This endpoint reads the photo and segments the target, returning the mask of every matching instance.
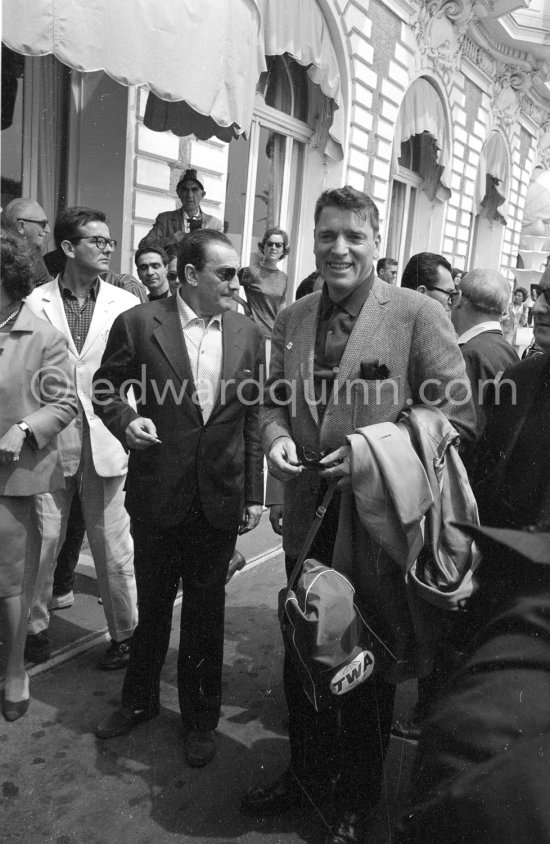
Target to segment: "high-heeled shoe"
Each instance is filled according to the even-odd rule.
[[[22,700],[15,702],[4,699],[2,706],[2,711],[5,719],[10,722],[15,721],[25,715],[29,708],[30,702],[30,696]]]

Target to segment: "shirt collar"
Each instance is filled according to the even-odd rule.
[[[199,210],[197,214],[192,217],[191,218],[182,206],[183,218],[186,219],[202,219],[202,210],[199,206]]]
[[[483,322],[476,325],[466,331],[458,337],[458,344],[462,345],[482,333],[489,331],[499,331],[502,335],[501,323],[497,320],[489,320],[484,322]]]
[[[374,278],[374,268],[369,275],[362,283],[352,290],[350,294],[341,301],[337,303],[331,300],[326,282],[323,284],[321,300],[321,316],[326,317],[334,310],[342,310],[351,316],[356,318],[359,314],[368,296],[372,286]]]
[[[212,316],[208,319],[198,316],[182,297],[179,288],[176,294],[176,297],[178,310],[184,330],[193,321],[203,321],[208,327],[212,324],[217,324],[220,329],[222,328],[222,315],[220,314]]]
[[[98,276],[94,281],[90,287],[86,298],[90,298],[93,302],[97,301],[97,297],[99,292],[99,284],[100,280]],[[62,298],[77,298],[71,290],[63,284],[63,279],[61,275],[58,278],[59,288]]]

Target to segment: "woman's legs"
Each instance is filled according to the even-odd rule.
[[[29,606],[28,601],[23,591],[20,595],[0,598],[0,612],[3,618],[8,657],[6,670],[5,693],[6,700],[17,702],[29,697],[29,679],[25,670],[24,659],[24,652],[27,628],[27,621]]]

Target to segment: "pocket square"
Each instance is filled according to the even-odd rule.
[[[362,379],[367,380],[384,380],[388,378],[390,374],[388,367],[384,364],[380,364],[379,360],[375,360],[373,361],[361,361],[360,366],[360,374]]]

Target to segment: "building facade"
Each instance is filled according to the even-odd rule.
[[[223,0],[225,11],[233,5],[249,16],[249,33],[226,26],[232,37],[221,40],[215,33],[186,76],[195,80],[194,108],[176,92],[159,91],[146,84],[120,84],[133,78],[128,72],[85,66],[70,53],[77,37],[67,28],[63,50],[55,43],[51,50],[18,36],[9,10],[22,4],[7,0],[4,12],[2,156],[2,204],[19,195],[35,197],[52,219],[64,205],[83,204],[104,209],[121,247],[116,259],[123,271],[132,271],[132,253],[158,213],[179,206],[174,189],[182,170],[195,166],[204,177],[205,211],[219,217],[246,265],[267,225],[279,225],[290,232],[291,252],[287,259],[291,296],[299,281],[313,270],[313,206],[321,189],[348,183],[371,194],[380,208],[382,227],[382,253],[397,258],[402,268],[411,254],[425,250],[443,253],[457,267],[489,266],[501,269],[513,282],[529,187],[550,166],[550,3],[546,0],[352,0]],[[208,74],[223,52],[237,60],[224,77],[237,110],[246,112],[246,125],[210,119],[217,102],[207,90]],[[152,0],[134,0],[134,15],[159,5]],[[187,22],[178,18],[174,2],[172,27],[185,37]],[[168,55],[160,37],[150,39],[151,49]],[[543,202],[538,231],[550,232]],[[211,13],[221,0],[207,0]]]

